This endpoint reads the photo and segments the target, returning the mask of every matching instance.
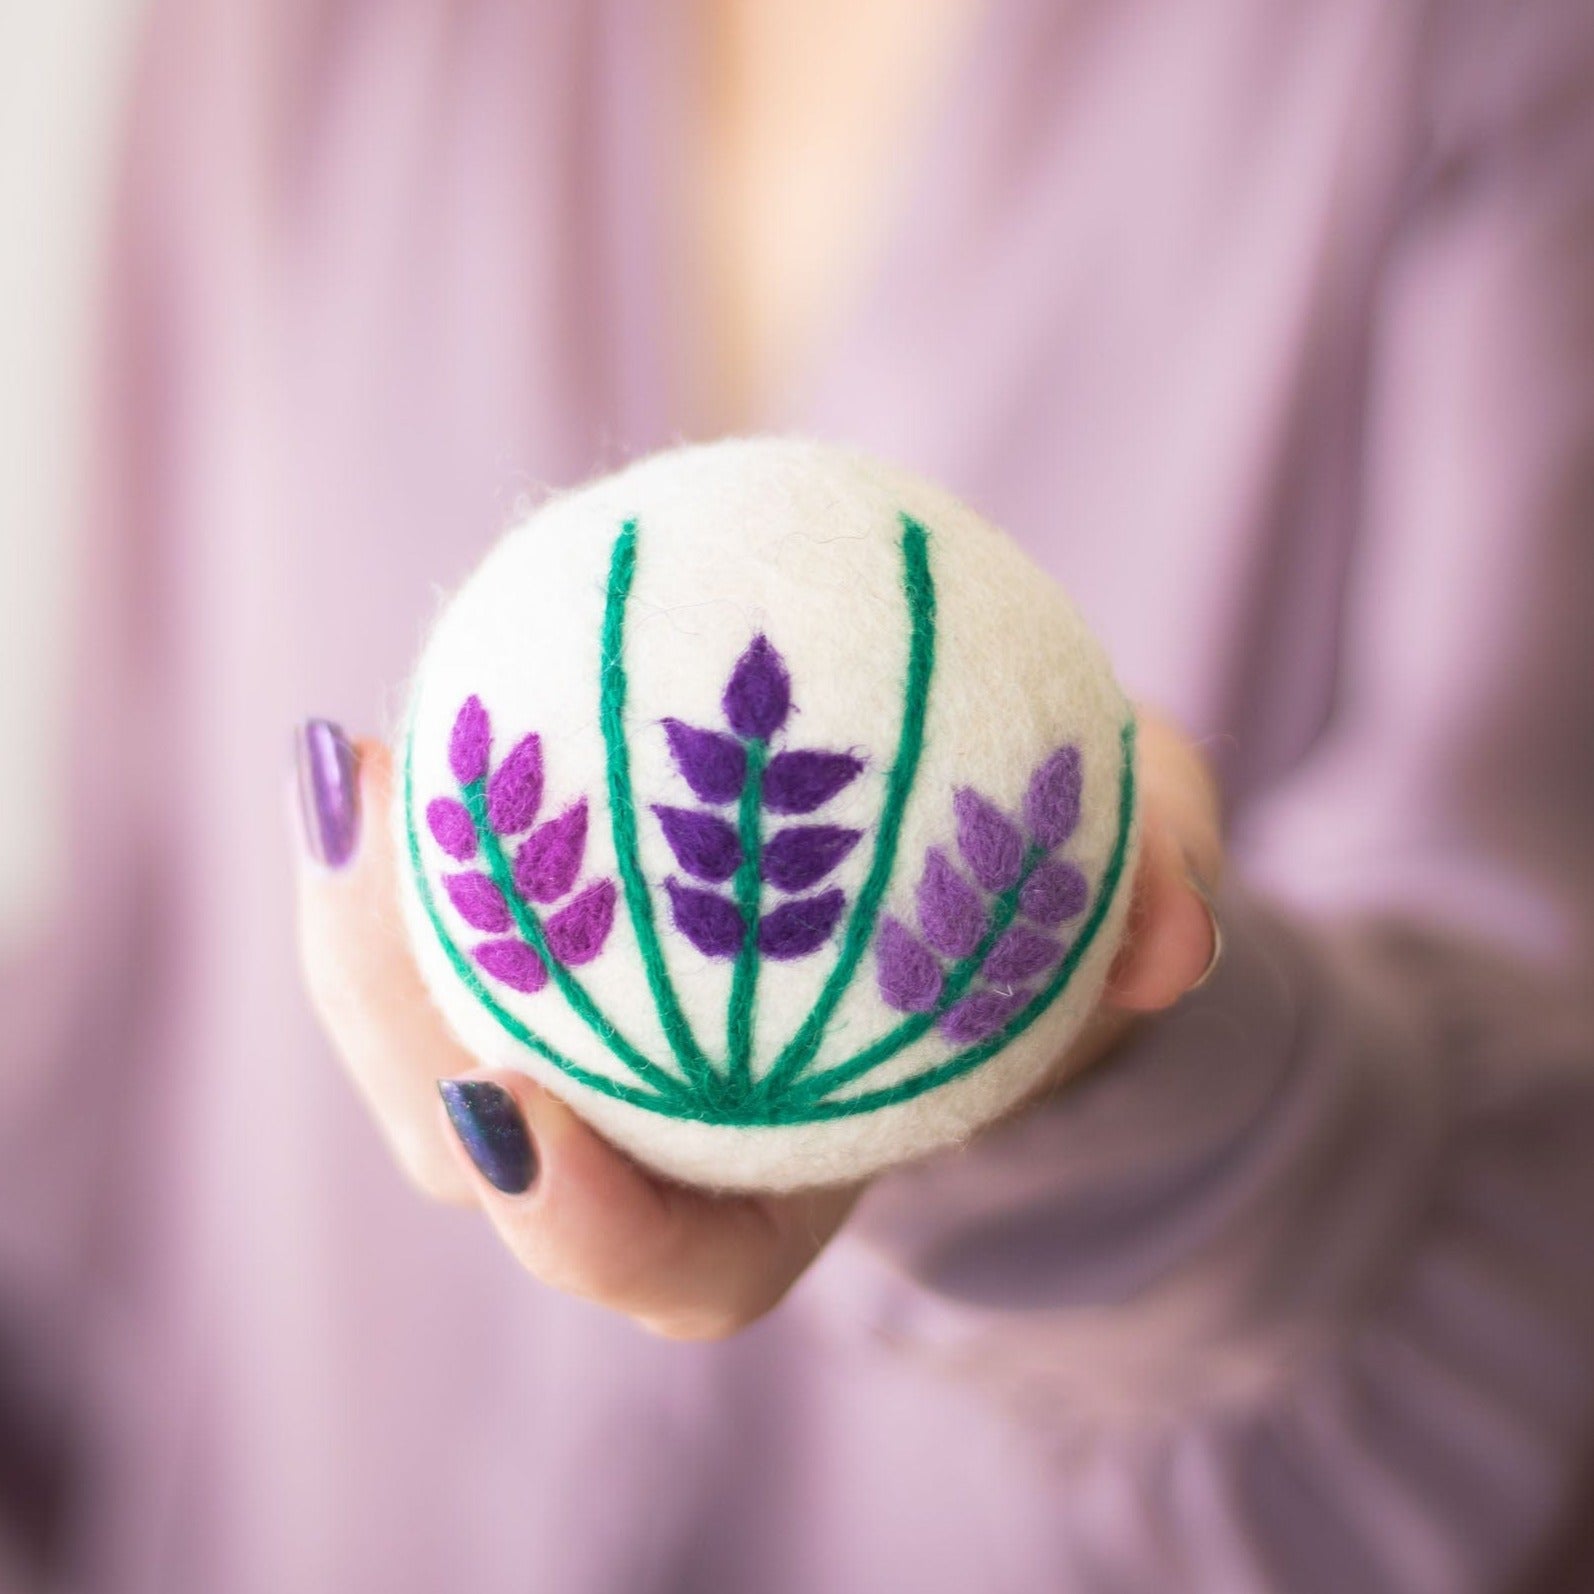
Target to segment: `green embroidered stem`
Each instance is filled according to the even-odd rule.
[[[741,1101],[750,1093],[756,990],[760,964],[759,943],[761,892],[761,818],[763,776],[768,756],[767,742],[757,738],[747,745],[747,771],[739,806],[738,822],[741,856],[734,883],[734,896],[744,924],[743,940],[734,968],[727,1017],[727,1070],[730,1101]]]
[[[808,1017],[768,1070],[758,1090],[761,1101],[772,1101],[809,1066],[819,1049],[832,1015],[851,983],[870,940],[894,870],[903,817],[914,783],[923,746],[929,690],[934,668],[936,599],[924,528],[904,514],[902,539],[903,583],[911,627],[899,745],[887,783],[871,867],[852,910],[837,961]]]
[[[966,991],[1002,934],[1009,928],[1016,914],[1021,893],[1034,869],[1046,856],[1044,849],[1031,847],[1026,851],[1019,879],[996,899],[987,930],[974,950],[950,969],[934,1007],[904,1020],[880,1039],[847,1061],[795,1081],[784,1095],[780,1106],[799,1110],[810,1102],[831,1095],[835,1090],[877,1067],[923,1036]]]
[[[611,557],[601,647],[600,722],[605,745],[607,788],[618,870],[645,973],[663,1031],[679,1065],[709,1108],[718,1103],[722,1086],[696,1040],[671,981],[658,936],[653,900],[641,866],[629,754],[624,727],[627,681],[623,652],[625,614],[636,568],[636,523],[628,520],[617,539]]]
[[[1134,746],[1136,725],[1130,720],[1121,731],[1123,758],[1119,796],[1119,825],[1115,843],[1088,919],[1046,986],[997,1033],[931,1069],[883,1088],[839,1099],[802,1104],[800,1121],[809,1122],[857,1115],[904,1102],[958,1078],[997,1053],[1026,1030],[1061,993],[1095,939],[1121,884],[1132,826],[1135,798]]]
[[[520,895],[505,851],[487,820],[486,777],[464,788],[462,794],[490,875],[504,898],[520,935],[542,960],[552,980],[574,1012],[637,1077],[665,1095],[681,1095],[682,1084],[647,1058],[604,1016],[580,982],[551,952],[540,917]]]
[[[473,966],[449,935],[423,867],[413,808],[412,754],[407,741],[404,772],[404,802],[408,851],[412,875],[423,909],[452,968],[472,994],[511,1037],[537,1053],[571,1079],[599,1093],[639,1107],[677,1117],[696,1116],[681,1109],[678,1090],[668,1098],[585,1069],[556,1050],[500,1005]]]

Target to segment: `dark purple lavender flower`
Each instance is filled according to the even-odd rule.
[[[513,989],[534,995],[546,985],[548,978],[547,968],[535,950],[516,938],[507,938],[482,943],[475,948],[473,954],[476,962],[493,977]]]
[[[724,694],[723,706],[727,721],[744,740],[767,739],[782,727],[790,711],[790,678],[783,659],[765,636],[756,636],[736,664]]]
[[[724,882],[734,875],[741,861],[741,846],[736,828],[718,816],[697,810],[655,805],[653,811],[659,820],[666,840],[681,867],[694,877],[712,882]]]
[[[761,873],[769,883],[784,892],[804,891],[815,885],[841,863],[861,838],[861,831],[828,825],[791,826],[777,833],[764,848]]]
[[[477,842],[474,824],[468,811],[459,800],[448,797],[438,797],[429,802],[426,811],[427,824],[438,845],[451,857],[460,862],[468,861],[476,854]]]
[[[882,919],[875,946],[877,982],[882,999],[891,1007],[902,1012],[929,1012],[940,997],[944,982],[941,965],[931,952],[894,917],[887,915]]]
[[[959,849],[976,881],[989,892],[997,893],[1007,890],[1018,880],[1023,865],[1024,843],[1017,826],[992,803],[971,788],[962,788],[954,795],[954,811]]]
[[[741,948],[745,930],[741,915],[734,904],[716,892],[684,886],[672,877],[664,882],[676,925],[697,950],[708,957],[733,958]]]
[[[746,777],[746,750],[741,742],[723,733],[695,728],[673,718],[663,721],[673,761],[695,796],[701,801],[718,804],[734,801],[741,793]]]
[[[486,775],[489,759],[491,734],[489,717],[478,696],[472,694],[460,708],[452,729],[449,753],[450,769],[460,786],[467,786]]]
[[[784,815],[804,815],[814,811],[830,800],[854,780],[864,767],[863,759],[851,753],[816,750],[796,750],[778,753],[770,760],[765,772],[762,792],[765,808],[774,813]]]
[[[1068,745],[1053,753],[1035,772],[1025,798],[1024,811],[1026,822],[1036,842],[1049,852],[1060,846],[1072,835],[1079,819],[1082,787],[1081,755],[1077,746]]]
[[[487,796],[488,822],[495,834],[508,837],[526,829],[534,820],[541,803],[544,780],[544,770],[540,738],[534,733],[522,738],[500,764],[489,782]]]
[[[583,797],[559,815],[537,827],[520,847],[515,861],[514,876],[517,889],[529,900],[540,903],[556,902],[570,890],[579,874],[584,855],[588,821],[587,801]]]
[[[767,957],[779,960],[793,959],[809,955],[823,945],[835,928],[845,904],[845,896],[841,890],[834,888],[814,896],[796,899],[779,906],[761,919],[758,938],[760,948]]]

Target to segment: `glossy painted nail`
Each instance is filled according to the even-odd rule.
[[[304,843],[312,859],[328,869],[342,869],[353,856],[358,840],[360,823],[358,759],[355,749],[338,725],[320,718],[303,722],[295,731],[295,763]]]
[[[1224,944],[1221,924],[1212,893],[1192,867],[1186,869],[1186,883],[1203,904],[1209,920],[1212,938],[1212,952],[1204,969],[1188,989],[1187,993],[1200,990],[1212,979],[1222,959]]]
[[[501,1087],[486,1081],[439,1080],[438,1088],[454,1130],[477,1169],[496,1189],[511,1195],[524,1194],[537,1177],[538,1163],[533,1141],[513,1097]]]

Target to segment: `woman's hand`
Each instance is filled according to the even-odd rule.
[[[444,1028],[408,948],[399,906],[397,864],[385,816],[391,801],[392,764],[387,748],[371,740],[353,747],[325,722],[311,722],[300,733],[300,781],[305,813],[305,854],[299,872],[299,935],[305,979],[317,1013],[402,1168],[421,1191],[438,1200],[482,1207],[518,1261],[547,1284],[623,1312],[657,1334],[690,1339],[725,1337],[775,1305],[838,1229],[860,1193],[857,1186],[780,1196],[717,1196],[679,1186],[647,1172],[605,1142],[550,1093],[519,1072],[483,1072]],[[1202,979],[1215,956],[1217,929],[1206,900],[1222,860],[1216,801],[1204,764],[1191,745],[1160,721],[1141,713],[1140,753],[1144,830],[1128,935],[1097,1018],[1054,1075],[1060,1081],[1106,1054],[1136,1016],[1166,1008]]]

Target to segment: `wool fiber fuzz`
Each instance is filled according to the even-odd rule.
[[[857,455],[794,440],[743,440],[670,451],[548,503],[503,538],[445,608],[418,663],[404,726],[396,809],[406,918],[420,966],[450,1026],[485,1066],[528,1071],[639,1161],[682,1181],[723,1189],[791,1189],[847,1181],[965,1139],[1054,1073],[1096,1001],[1123,930],[1138,839],[1133,716],[1101,650],[1064,594],[1012,541],[941,490]]]

